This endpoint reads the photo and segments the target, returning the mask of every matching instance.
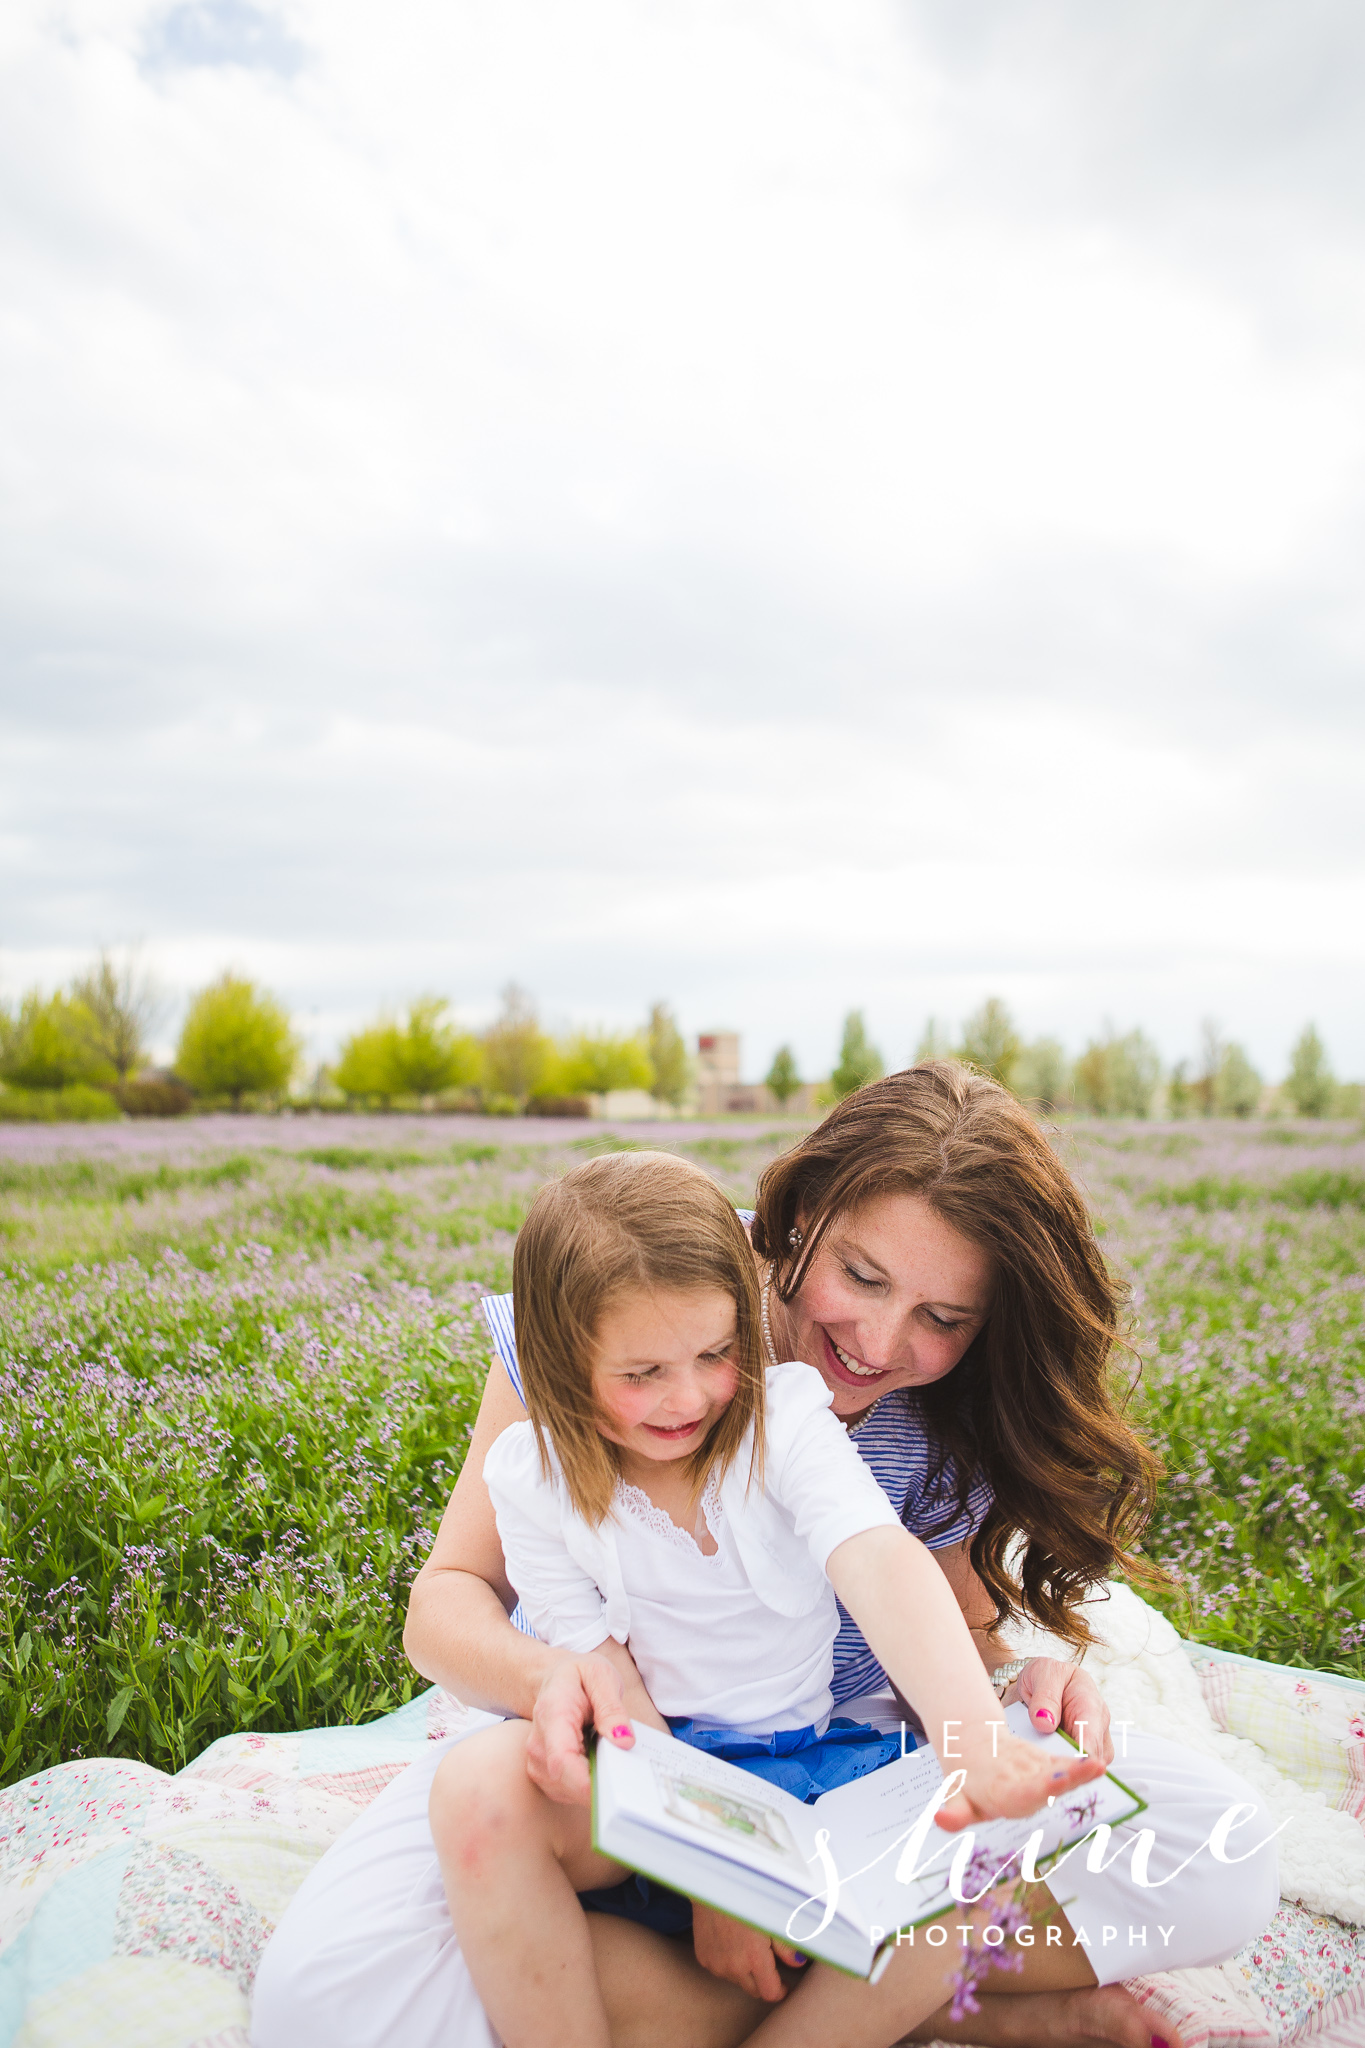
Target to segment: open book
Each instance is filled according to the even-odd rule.
[[[1028,1820],[997,1820],[956,1835],[936,1828],[928,1814],[944,1780],[935,1752],[926,1746],[807,1805],[751,1774],[635,1721],[633,1749],[598,1743],[593,1764],[593,1839],[599,1852],[854,1975],[873,1976],[880,1953],[889,1959],[897,1932],[964,1908],[949,1886],[956,1858],[959,1890],[973,1900],[997,1881],[1015,1880],[1032,1837],[1029,1875],[1102,1823],[1119,1824],[1141,1811],[1145,1803],[1111,1774],[1076,1788]],[[1011,1732],[1073,1760],[1075,1747],[1059,1735],[1039,1736],[1030,1728],[1027,1709],[1018,1704],[1002,1712]]]

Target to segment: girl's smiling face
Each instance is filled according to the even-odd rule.
[[[773,1342],[779,1358],[800,1358],[818,1369],[832,1391],[834,1412],[847,1418],[860,1414],[887,1390],[936,1382],[957,1364],[989,1316],[993,1286],[992,1263],[983,1249],[945,1223],[922,1197],[911,1194],[884,1195],[847,1217],[836,1219],[820,1244],[797,1296],[788,1305],[770,1297]]]
[[[598,1321],[593,1369],[593,1391],[601,1434],[621,1449],[623,1470],[635,1458],[656,1464],[690,1457],[702,1444],[735,1395],[739,1375],[732,1354],[737,1334],[736,1302],[722,1288],[630,1293],[611,1304]]]

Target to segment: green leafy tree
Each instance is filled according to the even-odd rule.
[[[802,1085],[793,1051],[789,1045],[784,1044],[776,1051],[764,1083],[783,1108]]]
[[[1150,1115],[1160,1076],[1160,1057],[1156,1048],[1139,1029],[1120,1036],[1111,1027],[1103,1038],[1090,1041],[1074,1068],[1074,1091],[1077,1105],[1093,1114],[1144,1118]]]
[[[86,1013],[88,1042],[97,1061],[112,1069],[120,1081],[125,1081],[144,1064],[151,1035],[165,1016],[168,1005],[165,993],[152,974],[141,966],[134,952],[126,954],[120,963],[103,950],[92,967],[72,982],[71,997]]]
[[[287,1087],[302,1050],[284,1006],[248,978],[227,972],[192,998],[183,1024],[175,1065],[182,1079],[200,1096],[228,1096],[238,1109],[245,1094],[275,1094]]]
[[[1172,1068],[1167,1087],[1167,1113],[1173,1119],[1184,1119],[1191,1115],[1196,1105],[1193,1087],[1189,1079],[1188,1062],[1182,1059]]]
[[[1299,1115],[1311,1117],[1322,1117],[1331,1113],[1336,1095],[1336,1083],[1327,1059],[1325,1047],[1314,1025],[1310,1023],[1303,1030],[1293,1048],[1289,1074],[1284,1085],[1286,1094]]]
[[[94,1043],[94,1021],[84,1005],[61,993],[44,998],[36,988],[24,995],[17,1012],[6,1018],[0,1048],[0,1076],[15,1086],[33,1089],[58,1089],[76,1084],[108,1082],[116,1077],[112,1064],[100,1055]]]
[[[925,1062],[951,1059],[954,1055],[949,1031],[933,1015],[927,1019],[913,1056],[913,1065]]]
[[[1061,1044],[1053,1038],[1042,1038],[1023,1046],[1014,1072],[1013,1089],[1021,1100],[1037,1104],[1044,1111],[1051,1112],[1068,1099],[1071,1092],[1071,1064]]]
[[[566,1094],[604,1095],[618,1090],[649,1089],[654,1081],[654,1071],[645,1042],[639,1036],[615,1035],[604,1032],[590,1033],[581,1031],[572,1035],[560,1052],[559,1073],[560,1085]]]
[[[515,983],[509,983],[502,992],[502,1012],[483,1037],[484,1085],[495,1095],[521,1100],[548,1090],[551,1084],[557,1089],[564,1085],[557,1071],[558,1061],[554,1042],[541,1030],[533,1000]]]
[[[1011,1087],[1022,1046],[1007,1007],[1001,999],[992,997],[987,999],[964,1024],[958,1056],[979,1071],[989,1075],[1007,1088]]]
[[[1234,1042],[1224,1046],[1216,1077],[1215,1103],[1217,1114],[1244,1118],[1254,1115],[1259,1106],[1263,1085],[1262,1078],[1241,1045]]]
[[[1198,1071],[1189,1084],[1192,1103],[1201,1115],[1210,1117],[1217,1113],[1219,1106],[1219,1077],[1227,1047],[1216,1019],[1206,1018],[1201,1023],[1201,1051]]]
[[[461,1030],[446,1016],[450,1006],[445,999],[430,995],[418,999],[409,1008],[403,1026],[395,1034],[393,1048],[394,1069],[399,1093],[431,1095],[450,1089],[473,1085],[482,1077],[483,1055],[477,1039]]]
[[[830,1077],[829,1094],[836,1100],[841,1100],[863,1086],[881,1077],[885,1069],[880,1053],[868,1039],[863,1013],[858,1009],[847,1014],[844,1025],[839,1059]]]
[[[692,1081],[692,1063],[671,1009],[662,1002],[656,1002],[650,1010],[646,1034],[647,1050],[654,1077],[650,1091],[657,1100],[679,1108],[685,1098]]]
[[[386,1104],[401,1091],[399,1029],[392,1019],[383,1019],[354,1033],[343,1041],[331,1078],[341,1091],[353,1099],[377,1098]]]

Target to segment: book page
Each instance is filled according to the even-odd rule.
[[[1040,1830],[1042,1839],[1035,1852],[1039,1860],[1102,1823],[1119,1824],[1141,1810],[1143,1802],[1111,1774],[1076,1788],[1029,1818],[990,1821],[955,1835],[930,1826],[915,1862],[915,1875],[903,1881],[895,1875],[906,1839],[942,1783],[944,1772],[933,1750],[925,1746],[906,1759],[822,1797],[813,1811],[830,1830],[829,1844],[841,1881],[857,1898],[862,1923],[901,1927],[955,1902],[948,1887],[949,1869],[967,1832],[972,1833],[974,1850],[989,1858],[989,1867],[978,1861],[970,1892],[977,1895],[999,1871],[1003,1883],[1018,1875],[1020,1857],[1031,1836]],[[1075,1759],[1075,1747],[1060,1735],[1040,1735],[1030,1727],[1026,1708],[1017,1702],[1002,1715],[1010,1732],[1069,1762]]]
[[[815,1813],[777,1787],[637,1722],[635,1747],[627,1752],[605,1742],[598,1744],[594,1762],[596,1808],[601,1833],[607,1838],[616,1814],[733,1862],[779,1877],[803,1895],[812,1887]]]

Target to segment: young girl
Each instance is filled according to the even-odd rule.
[[[667,1154],[621,1154],[594,1160],[540,1191],[517,1241],[514,1264],[517,1340],[529,1419],[503,1432],[483,1466],[511,1579],[537,1632],[552,1644],[614,1660],[624,1682],[622,1714],[598,1735],[629,1747],[631,1717],[673,1732],[808,1797],[876,1767],[900,1749],[871,1730],[828,1721],[838,1596],[966,1789],[938,1817],[944,1825],[1029,1812],[1102,1768],[1082,1757],[1059,1771],[1055,1757],[1000,1733],[998,1704],[952,1593],[931,1553],[908,1532],[834,1416],[821,1377],[800,1362],[763,1369],[761,1301],[748,1242],[735,1213],[705,1173]],[[548,1801],[525,1774],[526,1723],[509,1722],[454,1747],[433,1781],[431,1820],[453,1923],[484,2007],[509,2048],[607,2048],[609,2035],[578,1892],[617,1884],[626,1873],[592,1850],[588,1812]],[[801,1995],[765,2021],[764,2040],[804,2039]]]

